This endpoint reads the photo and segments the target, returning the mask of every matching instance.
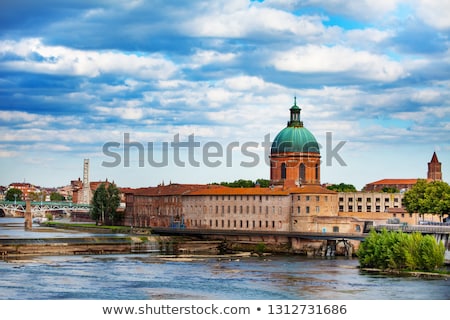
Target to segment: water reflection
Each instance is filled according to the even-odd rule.
[[[241,257],[199,257],[177,258],[152,254],[130,255],[45,256],[12,260],[0,260],[0,299],[146,299],[256,299],[260,300],[289,299],[368,299],[402,299],[421,299],[446,300],[450,299],[450,280],[430,280],[405,277],[392,277],[381,275],[360,273],[357,259],[338,258],[334,259],[308,258],[297,256]],[[23,221],[0,218],[0,237],[16,237],[20,234],[24,237],[44,237],[47,233],[36,230],[23,232]],[[67,232],[57,232],[53,231],[48,233],[49,237],[64,237],[85,236],[90,234]]]

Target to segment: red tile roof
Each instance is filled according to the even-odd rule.
[[[336,192],[327,189],[321,186],[309,185],[304,186],[291,188],[274,187],[272,188],[233,188],[221,186],[217,186],[216,188],[207,188],[201,189],[187,193],[190,195],[278,195],[301,194],[336,194]]]
[[[218,185],[186,184],[169,184],[171,185],[133,189],[127,189],[125,193],[132,194],[139,196],[157,196],[180,195],[278,195],[301,194],[336,194],[336,192],[327,189],[321,186],[312,185],[290,188],[275,187],[271,188],[262,188],[258,187],[244,188],[234,188]]]
[[[416,184],[418,179],[417,178],[415,179],[384,179],[369,183],[366,185],[404,185],[402,184],[411,185]]]

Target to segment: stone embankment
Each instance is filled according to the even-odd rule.
[[[84,237],[29,239],[0,239],[0,256],[5,259],[36,255],[75,255],[98,254],[119,254],[142,253],[183,254],[199,253],[212,254],[217,254],[220,241],[197,241],[175,237],[151,235],[152,236],[141,236],[127,235],[123,236],[97,235],[98,236]]]

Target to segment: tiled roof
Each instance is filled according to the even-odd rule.
[[[418,179],[417,178],[415,179],[384,179],[369,183],[367,184],[370,185],[397,185],[404,184],[411,185],[416,184]]]
[[[187,193],[190,195],[278,195],[301,194],[336,194],[336,192],[327,189],[321,186],[311,185],[307,185],[305,186],[290,188],[275,187],[271,188],[234,188],[219,186],[215,188],[207,188],[201,189]]]
[[[125,193],[131,193],[135,195],[150,196],[155,196],[178,195],[182,195],[188,192],[208,187],[208,185],[198,184],[171,184],[167,185],[162,185],[154,187],[148,187],[144,188],[132,189]]]

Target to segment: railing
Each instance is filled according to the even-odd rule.
[[[413,232],[417,232],[429,234],[450,234],[450,226],[437,226],[417,225],[389,224],[387,225],[378,225],[373,228],[377,231],[382,231],[380,230],[385,229],[389,231],[400,231],[409,233]]]
[[[57,202],[33,201],[29,204],[31,204],[31,212],[40,212],[61,210],[68,211],[78,210],[79,211],[85,211],[90,209],[92,207],[88,204],[81,204],[69,202]],[[0,201],[0,209],[9,211],[14,212],[26,212],[26,201]]]

